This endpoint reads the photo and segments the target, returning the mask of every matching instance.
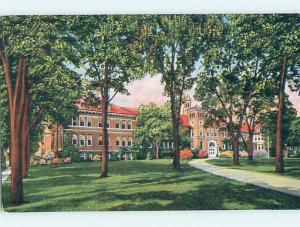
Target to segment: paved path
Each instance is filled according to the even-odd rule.
[[[11,172],[11,170],[9,166],[8,168],[3,171],[2,174],[2,183],[10,176]]]
[[[214,165],[208,163],[204,160],[196,160],[188,162],[191,166],[213,174],[234,180],[238,181],[253,184],[265,188],[274,190],[288,194],[300,197],[300,180],[289,178],[290,177],[276,176],[274,175],[256,172],[252,172],[243,170],[231,169]]]

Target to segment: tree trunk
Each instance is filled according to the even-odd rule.
[[[101,173],[101,177],[107,177],[108,175],[108,134],[107,129],[108,101],[108,90],[107,86],[108,74],[108,67],[106,62],[105,67],[104,80],[103,85],[101,89],[101,101],[102,121],[102,133],[103,139],[102,158]]]
[[[180,168],[180,160],[179,145],[180,147],[179,140],[180,140],[179,135],[179,124],[178,119],[176,114],[175,103],[174,97],[173,99],[171,94],[171,105],[172,117],[173,131],[174,149],[174,156],[173,160],[174,168],[177,170],[181,169]]]
[[[159,158],[159,142],[156,142],[156,160],[160,159]]]
[[[284,165],[283,152],[282,137],[283,117],[284,100],[285,92],[285,80],[286,67],[287,59],[286,54],[283,58],[283,62],[281,72],[280,86],[279,99],[278,108],[277,125],[277,129],[276,138],[277,136],[276,145],[276,173],[283,173],[284,171]]]
[[[238,148],[239,137],[238,136],[234,136],[233,134],[232,138],[233,154],[233,164],[235,165],[239,165],[239,161]]]
[[[249,160],[253,160],[253,135],[254,137],[253,131],[250,131],[249,129],[249,133],[248,148],[248,156]]]
[[[11,202],[14,204],[19,204],[23,202],[23,163],[22,161],[24,150],[23,130],[25,126],[24,121],[24,110],[26,110],[25,105],[25,98],[24,94],[25,88],[25,58],[21,57],[19,63],[17,73],[17,78],[15,83],[15,87],[13,97],[8,97],[13,100],[12,110],[10,108],[11,133]]]

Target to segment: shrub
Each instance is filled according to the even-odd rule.
[[[73,152],[72,157],[73,162],[80,162],[81,160],[80,153],[78,151],[74,151],[76,152]]]
[[[52,164],[52,160],[46,160],[47,165],[51,165]]]
[[[42,158],[38,155],[34,155],[33,158],[38,161]]]
[[[256,158],[266,158],[268,155],[266,151],[254,150],[253,153],[253,157]]]
[[[117,152],[112,152],[114,153],[110,153],[110,160],[113,161],[118,161],[119,159],[118,155],[120,154]]]
[[[45,159],[40,159],[39,162],[40,165],[46,165],[47,163]]]
[[[208,154],[207,151],[206,151],[202,149],[202,150],[199,151],[198,155],[199,159],[201,159],[208,158]]]
[[[221,153],[220,153],[219,157],[222,158],[233,158],[233,151],[226,150],[228,151],[225,151]]]
[[[60,159],[59,158],[55,158],[52,160],[52,164],[58,165],[59,163],[60,165]]]
[[[65,158],[64,159],[64,163],[67,164],[72,162],[72,161],[71,157],[67,157]]]
[[[45,159],[47,160],[51,160],[54,159],[55,155],[53,153],[49,153],[45,155]]]
[[[239,151],[239,156],[242,158],[248,158],[248,156],[249,156],[247,151],[241,151],[240,153]]]
[[[189,149],[183,149],[185,150],[181,150],[180,153],[180,159],[183,160],[190,160],[193,156],[192,151]]]
[[[93,156],[93,161],[100,161],[100,155],[97,154]]]

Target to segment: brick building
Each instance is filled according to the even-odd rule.
[[[56,125],[45,130],[44,140],[41,145],[37,153],[40,155],[61,150],[63,142],[63,136],[65,131],[71,132],[72,136],[72,143],[76,145],[82,157],[92,156],[95,154],[101,154],[103,142],[102,135],[102,129],[101,112],[98,108],[84,105],[82,102],[78,107],[79,115],[71,120],[67,128],[64,129],[59,125],[58,130]],[[111,104],[108,108],[108,118],[107,122],[108,130],[108,134],[109,152],[116,152],[121,147],[131,147],[134,139],[134,131],[136,127],[136,117],[138,114],[138,110],[134,108],[121,107],[116,105]]]

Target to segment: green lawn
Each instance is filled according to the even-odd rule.
[[[55,167],[35,167],[30,169],[30,175],[25,181],[25,193],[26,203],[18,206],[12,206],[9,202],[9,180],[4,185],[4,207],[6,211],[85,211],[148,210],[191,210],[214,209],[300,209],[300,198],[294,197],[255,186],[230,180],[209,174],[190,167],[187,163],[183,163],[181,172],[177,172],[171,168],[171,160],[149,160],[147,161],[120,161],[110,162],[110,177],[105,179],[99,178],[99,162],[78,163]]]
[[[235,169],[249,170],[250,171],[261,172],[271,174],[275,174],[275,158],[270,158],[268,159],[255,159],[251,161],[247,159],[240,159],[240,165],[233,165],[233,163],[232,159],[212,159],[207,161],[208,163],[216,165],[230,168]],[[287,158],[289,159],[285,159],[285,173],[279,175],[300,179],[300,158]]]

